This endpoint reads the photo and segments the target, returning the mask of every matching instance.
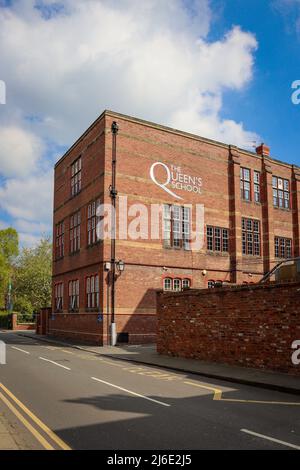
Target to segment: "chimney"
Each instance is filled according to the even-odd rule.
[[[269,156],[270,154],[270,149],[266,144],[262,143],[257,147],[256,148],[256,152],[258,155],[265,156]]]

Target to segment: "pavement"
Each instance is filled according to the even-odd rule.
[[[104,449],[113,453],[117,450],[230,449],[300,450],[300,398],[294,394],[217,379],[206,378],[200,374],[176,370],[170,367],[138,363],[136,359],[138,348],[124,348],[124,354],[101,354],[97,351],[83,350],[81,346],[42,341],[36,337],[17,332],[0,332],[0,339],[6,343],[7,353],[7,365],[0,365],[0,410],[4,409],[7,421],[12,425],[14,420],[20,431],[18,438],[26,437],[31,448],[56,449]],[[144,353],[152,355],[151,348],[145,347]]]
[[[208,378],[225,380],[229,382],[243,384],[300,395],[300,376],[297,377],[292,375],[266,371],[256,369],[202,361],[200,360],[188,359],[158,354],[155,345],[136,345],[111,347],[89,346],[84,345],[65,340],[38,335],[34,332],[26,331],[17,334],[42,341],[71,346],[75,348],[105,356],[147,365],[152,365],[160,367],[166,367],[173,370],[191,373],[203,376]]]

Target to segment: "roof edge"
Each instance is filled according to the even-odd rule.
[[[235,147],[239,152],[247,155],[261,159],[261,156],[256,153],[239,147],[215,140],[204,137],[164,125],[158,124],[151,121],[146,120],[128,115],[117,112],[111,110],[105,109],[99,116],[86,130],[71,146],[57,162],[55,163],[54,168],[56,168],[64,159],[76,146],[92,129],[103,117],[107,116],[114,117],[118,117],[122,119],[130,122],[134,122],[145,126],[164,131],[189,138],[195,140],[207,143],[208,144],[228,149],[228,151],[230,147]],[[290,163],[285,162],[281,160],[268,156],[267,159],[281,164],[290,168],[295,168],[300,169],[298,165]]]

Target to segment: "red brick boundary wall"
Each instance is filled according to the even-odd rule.
[[[159,353],[183,357],[270,370],[300,375],[300,365],[292,365],[291,356],[294,351],[291,347],[293,341],[300,340],[300,282],[294,283],[243,286],[227,288],[198,290],[189,290],[178,293],[168,293],[158,292],[157,297],[158,329],[157,348]]]
[[[65,313],[67,314],[59,313],[50,314],[49,312],[48,317],[47,334],[51,336],[59,337],[89,344],[95,344],[102,345],[103,341],[103,321],[99,321],[99,313]]]
[[[36,329],[36,324],[34,323],[18,323],[17,313],[12,313],[11,328],[11,329],[15,331],[34,330]]]

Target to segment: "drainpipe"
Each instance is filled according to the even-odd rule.
[[[112,214],[111,237],[111,302],[111,345],[114,346],[116,345],[117,336],[116,332],[115,313],[115,286],[116,264],[116,211],[115,213],[116,205],[116,198],[117,194],[116,185],[116,152],[117,136],[119,128],[117,122],[113,121],[111,128],[112,136],[112,182],[110,188],[110,195],[112,203]]]

